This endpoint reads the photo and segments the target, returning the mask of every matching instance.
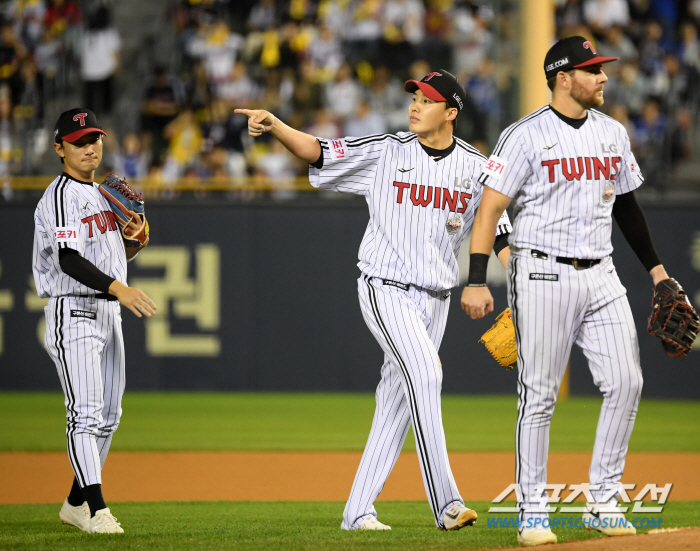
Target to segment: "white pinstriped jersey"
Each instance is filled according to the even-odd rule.
[[[576,129],[560,119],[550,106],[545,106],[518,121],[503,131],[497,144],[478,181],[515,200],[513,230],[509,239],[510,245],[525,249],[536,249],[552,255],[573,258],[598,259],[611,254],[612,209],[616,194],[623,194],[634,190],[642,184],[643,178],[630,146],[630,142],[625,128],[611,117],[591,109],[583,125]]]
[[[38,295],[43,298],[73,295],[95,295],[96,291],[80,283],[62,271],[59,262],[59,249],[70,248],[75,250],[104,273],[126,285],[127,262],[125,250],[121,234],[114,215],[107,201],[98,190],[98,184],[80,182],[63,173],[49,185],[35,211],[35,228],[33,252],[33,272]]]
[[[314,187],[365,196],[369,207],[370,220],[360,247],[358,266],[363,273],[371,277],[379,277],[435,291],[450,289],[459,284],[457,259],[462,241],[471,227],[482,193],[482,186],[476,182],[486,158],[473,147],[456,137],[454,150],[447,156],[436,161],[425,152],[414,133],[402,132],[395,135],[387,134],[329,140],[319,138],[323,156],[323,166],[320,170],[312,166],[309,170],[310,182]],[[508,216],[504,213],[498,228],[499,235],[511,231]]]

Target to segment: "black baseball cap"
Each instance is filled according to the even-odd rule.
[[[412,93],[419,89],[431,100],[440,102],[445,101],[450,106],[455,108],[460,112],[464,106],[466,98],[466,93],[464,88],[454,76],[446,70],[440,69],[440,70],[429,73],[419,81],[415,80],[409,80],[404,83],[404,90],[408,92]]]
[[[86,134],[93,132],[98,132],[106,136],[96,116],[91,110],[83,108],[75,108],[64,112],[60,115],[55,126],[54,134],[55,142],[60,143],[61,141],[74,142]]]
[[[553,45],[547,53],[544,62],[544,69],[547,80],[557,75],[559,71],[567,71],[592,65],[605,63],[618,60],[618,57],[603,57],[598,54],[589,40],[584,37],[578,36],[574,36],[560,40]]]

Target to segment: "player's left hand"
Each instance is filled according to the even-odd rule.
[[[462,309],[474,320],[482,318],[494,310],[494,301],[488,287],[465,287],[462,294],[461,301]]]

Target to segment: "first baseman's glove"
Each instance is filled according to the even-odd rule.
[[[652,303],[652,313],[649,319],[648,330],[650,335],[659,337],[662,341],[662,346],[670,357],[687,356],[700,329],[700,318],[688,300],[687,295],[677,281],[671,278],[659,282],[655,288]]]
[[[99,187],[99,191],[107,198],[120,228],[125,245],[129,247],[143,248],[149,243],[149,226],[144,213],[144,202],[142,194],[137,194],[128,184],[125,179],[121,179],[113,173],[108,175]],[[134,211],[140,218],[135,220],[130,211]],[[136,227],[130,225],[133,220]]]
[[[498,362],[502,366],[511,371],[517,365],[517,350],[515,340],[515,330],[512,318],[511,310],[508,308],[498,316],[494,325],[487,331],[483,335],[479,342],[484,344],[487,349]]]

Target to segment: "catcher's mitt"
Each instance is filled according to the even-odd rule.
[[[108,175],[100,185],[99,190],[107,199],[115,215],[126,246],[140,248],[145,247],[149,240],[149,226],[144,213],[144,202],[142,194],[137,194],[128,184],[125,179],[121,179],[114,173]],[[132,215],[132,210],[139,218],[135,219]]]
[[[670,357],[686,356],[690,351],[694,341],[700,329],[700,318],[688,300],[687,295],[677,281],[671,278],[659,282],[655,287],[652,302],[652,313],[649,318],[648,331],[650,335],[659,337],[666,352]]]
[[[517,350],[515,340],[515,330],[512,318],[511,310],[508,308],[498,316],[494,325],[487,331],[483,335],[479,342],[484,344],[487,349],[498,362],[502,366],[511,371],[517,365]]]

